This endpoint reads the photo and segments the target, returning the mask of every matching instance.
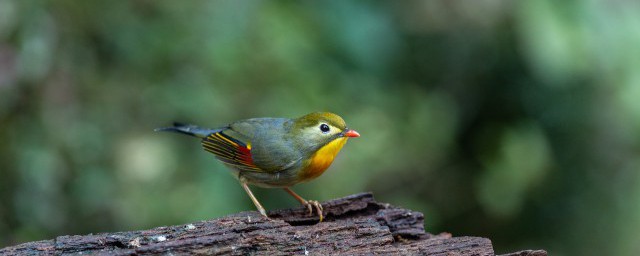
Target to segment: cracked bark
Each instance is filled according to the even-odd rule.
[[[326,216],[324,221],[319,224],[317,216],[308,215],[307,209],[300,208],[270,211],[268,219],[255,212],[243,212],[216,219],[176,226],[160,227],[148,230],[84,235],[61,236],[54,239],[27,243],[0,249],[0,255],[9,254],[25,255],[42,254],[54,255],[83,253],[113,255],[180,254],[233,255],[324,255],[341,254],[356,255],[382,254],[459,255],[495,255],[490,239],[478,237],[453,237],[447,233],[435,235],[425,232],[423,224],[424,217],[422,213],[395,207],[388,204],[376,202],[371,193],[361,193],[329,201],[323,203]],[[517,256],[542,256],[547,255],[545,251],[537,250],[529,250],[504,255]]]

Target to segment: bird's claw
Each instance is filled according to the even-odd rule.
[[[312,200],[307,200],[309,201],[305,201],[304,205],[306,206],[309,211],[310,216],[313,212],[314,207],[318,213],[320,220],[321,223],[323,219],[323,209],[322,205],[318,201]]]

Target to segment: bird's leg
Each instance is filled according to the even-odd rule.
[[[320,221],[321,223],[323,219],[323,208],[321,204],[317,201],[313,200],[306,200],[304,199],[289,188],[285,188],[283,189],[297,200],[304,206],[308,208],[309,212],[309,214],[312,214],[314,208],[316,209],[319,215]]]
[[[247,184],[248,183],[242,182],[240,182],[242,186],[251,199],[258,210],[262,215],[268,218],[268,217],[264,208],[263,207],[255,197],[250,189]]]

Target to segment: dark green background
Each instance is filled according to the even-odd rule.
[[[255,208],[239,185],[195,139],[151,131],[176,120],[213,127],[248,117],[295,117],[318,110],[338,113],[363,137],[350,140],[330,169],[319,179],[295,188],[303,197],[324,200],[364,191],[373,191],[378,200],[424,212],[427,231],[490,237],[498,253],[523,249],[547,249],[553,255],[639,255],[640,215],[640,4],[632,1],[347,1],[36,1],[0,0],[0,246],[64,235],[130,230],[188,223]],[[297,202],[280,190],[256,189],[257,195],[268,209],[297,206]]]

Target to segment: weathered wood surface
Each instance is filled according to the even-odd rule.
[[[387,204],[376,202],[370,193],[362,193],[322,203],[327,217],[324,222],[318,223],[317,216],[309,215],[306,209],[301,208],[271,211],[269,220],[255,212],[243,212],[217,219],[176,226],[160,227],[148,230],[84,235],[61,236],[54,239],[27,243],[0,249],[0,254],[22,255],[45,254],[55,255],[66,254],[129,255],[162,254],[248,255],[333,255],[337,254],[360,255],[380,254],[405,255],[494,255],[491,242],[488,238],[472,237],[453,237],[449,234],[433,235],[425,232],[422,213],[395,207]],[[547,254],[543,251],[523,251],[507,255],[518,256],[542,256]]]

